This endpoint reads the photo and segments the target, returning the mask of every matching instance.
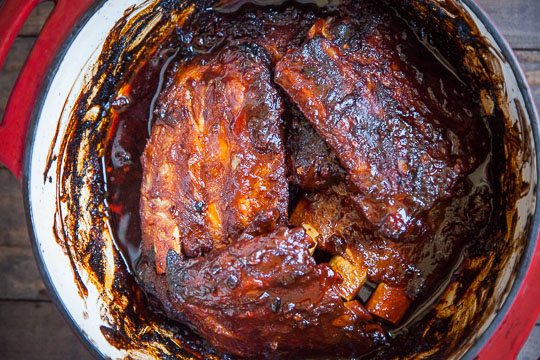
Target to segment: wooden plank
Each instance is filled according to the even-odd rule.
[[[540,70],[534,70],[530,71],[527,71],[526,74],[527,80],[530,86],[536,86],[540,85]]]
[[[516,51],[516,55],[519,61],[521,66],[524,71],[528,82],[531,87],[535,87],[540,86],[540,51]]]
[[[537,0],[476,0],[477,3],[487,12],[501,32],[509,42],[512,47],[516,49],[535,49],[540,50],[540,26],[538,20],[540,17],[540,7]]]
[[[44,284],[39,273],[31,248],[24,248],[6,247],[0,246],[0,300],[41,300],[49,301],[50,299]]]
[[[30,243],[24,209],[22,194],[19,183],[15,177],[6,169],[0,169],[0,212],[1,216],[0,221],[0,246],[6,246],[26,248],[30,248]]]
[[[1,301],[0,306],[0,359],[21,360],[59,360],[70,359],[91,360],[92,357],[71,331],[53,304],[49,302],[19,302]]]
[[[523,347],[516,360],[533,360],[540,359],[540,325],[536,325],[531,332],[527,341]]]
[[[537,69],[540,68],[540,50],[516,50],[515,52],[520,63],[524,68],[526,70],[533,68]]]
[[[52,1],[48,1],[40,4],[36,6],[27,19],[19,32],[19,36],[32,36],[34,37],[38,35],[41,29],[48,17],[50,13],[54,7],[54,3]]]
[[[531,87],[531,89],[533,96],[534,97],[537,109],[540,109],[540,86],[533,86],[535,87]]]
[[[35,38],[39,33],[43,25],[54,7],[53,1],[47,1],[36,6],[29,16],[19,32],[19,37],[15,40],[3,66],[0,72],[0,119],[2,118],[11,90],[26,59],[36,39]]]
[[[525,51],[521,50],[515,51],[515,53],[526,76],[528,82],[531,88],[532,92],[537,108],[540,108],[540,50],[529,50]]]
[[[35,38],[23,38],[19,37],[14,42],[0,73],[0,120],[3,116],[8,99],[20,71],[35,41]]]

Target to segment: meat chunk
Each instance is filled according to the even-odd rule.
[[[290,50],[300,45],[309,29],[316,20],[315,16],[310,13],[300,13],[294,8],[289,8],[283,13],[278,13],[271,11],[264,14],[264,32],[258,38],[257,43],[264,47],[271,57],[272,63],[276,63]]]
[[[249,42],[257,44],[264,48],[267,53],[272,64],[276,63],[290,50],[300,45],[303,41],[308,31],[319,17],[311,10],[300,11],[295,6],[279,7],[265,7],[259,8],[255,11],[248,6],[242,8],[242,4],[225,0],[219,2],[207,1],[207,7],[212,7],[215,11],[208,11],[200,14],[184,28],[178,30],[187,43],[186,45],[196,52],[201,53],[208,53],[220,47],[234,46],[245,42]]]
[[[371,317],[359,301],[343,302],[334,288],[342,281],[325,263],[317,265],[309,253],[313,240],[301,229],[290,229],[282,227],[269,234],[257,236],[244,235],[227,248],[213,251],[204,257],[185,260],[171,252],[166,276],[168,281],[170,298],[174,308],[184,315],[213,346],[229,353],[246,357],[273,357],[289,353],[300,354],[325,353],[344,354],[359,353],[368,349],[384,337],[380,327],[366,324]]]
[[[377,282],[388,281],[393,284],[399,286],[407,284],[419,271],[411,255],[422,247],[422,243],[397,243],[380,236],[376,236],[370,229],[371,225],[357,209],[353,199],[355,195],[346,188],[345,184],[341,183],[326,190],[307,194],[301,199],[291,215],[290,222],[293,226],[303,227],[318,242],[317,249],[343,258],[353,264],[357,263],[367,270],[367,278],[371,281]],[[354,286],[356,293],[358,288]]]
[[[290,229],[286,227],[288,194],[283,145],[279,126],[282,104],[276,90],[271,86],[267,59],[257,45],[226,48],[210,55],[201,55],[179,66],[174,79],[160,97],[158,111],[161,116],[155,125],[143,156],[143,184],[141,190],[141,217],[143,237],[143,258],[136,268],[139,282],[146,293],[171,318],[191,323],[216,349],[235,355],[273,357],[277,354],[317,354],[321,352],[348,355],[361,353],[384,341],[384,332],[379,325],[366,323],[373,318],[358,300],[346,301],[340,296],[344,280],[327,264],[317,264],[311,254],[315,242],[302,228]]]
[[[357,209],[353,199],[354,195],[341,183],[326,190],[307,194],[301,199],[291,215],[290,222],[293,226],[303,227],[318,243],[317,249],[343,258],[352,264],[357,264],[367,271],[367,279],[376,283],[385,282],[395,286],[404,286],[415,284],[419,287],[426,276],[430,276],[431,272],[426,273],[421,267],[423,258],[419,257],[424,246],[430,246],[420,241],[406,243],[390,241],[384,237],[375,235],[370,229],[371,225]],[[448,253],[442,253],[437,256],[437,260],[443,263]],[[359,287],[354,286],[356,293]]]
[[[306,190],[312,190],[323,189],[333,184],[345,179],[346,174],[335,155],[321,138],[308,123],[296,106],[291,104],[285,107],[285,112],[283,116],[288,125],[287,130],[285,146],[287,155],[286,160],[289,175],[288,178],[293,184],[297,185]]]
[[[403,239],[411,232],[420,213],[429,210],[438,200],[449,197],[455,184],[479,165],[488,152],[489,134],[482,120],[481,107],[473,101],[468,89],[421,44],[410,40],[414,35],[405,24],[395,19],[389,20],[386,13],[373,9],[365,12],[361,20],[328,18],[319,20],[310,30],[303,46],[286,54],[276,66],[275,80],[299,107],[314,128],[335,153],[346,170],[357,194],[355,200],[371,224],[387,238]]]
[[[354,194],[348,191],[344,183],[341,183],[322,191],[309,193],[302,197],[292,212],[289,221],[291,225],[304,228],[308,233],[317,243],[317,249],[322,250],[332,255],[340,255],[345,252],[347,235],[353,228],[359,231],[364,231],[370,233],[369,226],[362,214],[357,211],[355,204],[353,200]]]
[[[224,17],[224,21],[233,23],[232,27],[232,32],[229,37],[233,41],[244,41],[248,38],[260,45],[266,50],[273,64],[280,60],[289,50],[293,49],[301,44],[310,28],[318,18],[312,11],[300,11],[296,8],[291,6],[283,9],[278,9],[272,8],[260,10],[256,13],[252,11],[246,11],[239,16],[236,14]],[[225,1],[225,6],[230,6],[231,1]]]
[[[385,319],[395,324],[397,324],[404,315],[411,303],[411,301],[402,288],[397,288],[391,287],[381,282],[371,296],[366,305],[369,312],[377,316]]]
[[[361,274],[366,269],[368,280],[377,283],[384,283],[391,287],[404,289],[411,300],[423,294],[444,275],[464,244],[475,239],[478,235],[475,229],[486,224],[490,211],[489,194],[486,186],[472,188],[463,184],[456,186],[454,198],[437,204],[425,217],[426,230],[413,242],[395,242],[373,232],[369,223],[357,210],[352,194],[343,183],[318,192],[304,195],[290,216],[290,223],[294,226],[303,227],[318,244],[317,249],[336,256],[332,259],[346,259],[354,269],[342,278],[353,278],[343,284],[358,292],[358,284],[363,284],[362,276],[351,276],[355,272]]]
[[[343,281],[337,288],[340,295],[347,300],[351,300],[357,296],[359,291],[366,281],[367,271],[366,267],[353,261],[350,260],[340,255],[335,255],[329,262],[330,267],[335,271],[336,271]]]
[[[288,192],[280,127],[280,116],[282,112],[282,100],[271,84],[267,58],[256,45],[246,45],[226,48],[216,53],[200,56],[180,66],[171,84],[160,96],[158,108],[160,117],[154,126],[142,158],[143,178],[141,191],[142,249],[144,254],[154,256],[158,273],[165,273],[168,250],[191,257],[226,246],[246,228],[260,211],[276,208],[284,221],[287,217]]]

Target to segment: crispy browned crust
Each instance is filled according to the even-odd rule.
[[[361,264],[367,271],[368,280],[406,289],[410,298],[414,299],[423,294],[448,271],[448,267],[461,247],[474,239],[479,225],[486,224],[490,213],[489,196],[484,187],[469,188],[460,183],[453,199],[439,203],[429,212],[423,220],[425,224],[424,232],[411,242],[395,242],[373,231],[372,226],[356,208],[355,194],[348,190],[343,182],[322,191],[307,194],[302,197],[290,216],[291,225],[305,228],[318,244],[317,249],[322,250],[332,255],[342,255]]]
[[[158,274],[165,271],[168,249],[191,258],[215,249],[219,249],[232,241],[246,228],[261,210],[277,209],[283,220],[287,219],[288,186],[285,175],[284,154],[279,122],[283,103],[271,84],[267,59],[256,46],[246,45],[238,47],[225,49],[209,56],[200,56],[180,67],[174,80],[161,96],[158,109],[160,117],[154,127],[142,158],[143,178],[141,193],[141,208],[143,252],[147,254],[154,252]]]
[[[311,124],[335,153],[346,170],[358,194],[357,202],[369,221],[386,236],[396,239],[410,232],[418,214],[431,208],[439,199],[448,197],[457,181],[477,167],[487,154],[489,136],[480,112],[480,106],[468,97],[466,88],[437,61],[424,62],[423,55],[433,57],[426,49],[411,49],[411,43],[400,37],[414,36],[403,29],[392,29],[392,22],[375,10],[364,12],[361,20],[327,18],[319,20],[311,29],[304,45],[288,53],[276,66],[275,80],[299,107]]]
[[[252,357],[276,357],[280,354],[316,353],[318,349],[324,353],[347,354],[364,352],[376,343],[380,343],[384,337],[381,326],[366,324],[371,317],[360,303],[355,302],[356,307],[347,306],[334,288],[342,281],[327,264],[316,264],[309,251],[314,241],[301,229],[291,229],[281,227],[271,233],[254,237],[247,234],[240,237],[235,243],[224,249],[213,251],[204,258],[191,259],[183,261],[172,254],[167,274],[171,301],[212,345],[221,350],[238,355]]]
[[[324,141],[315,131],[302,114],[293,104],[286,104],[285,119],[288,125],[287,129],[285,146],[286,150],[286,161],[288,172],[288,178],[293,184],[297,185],[306,190],[317,190],[324,189],[333,184],[345,179],[346,175],[345,171],[341,166],[337,158]]]

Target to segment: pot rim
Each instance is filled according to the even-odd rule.
[[[540,247],[539,229],[540,221],[540,188],[537,186],[535,190],[536,200],[534,215],[530,227],[530,232],[528,240],[520,261],[514,282],[506,298],[489,325],[485,330],[463,356],[462,359],[469,360],[475,359],[481,351],[498,329],[505,319],[518,294],[521,290],[526,276],[529,272],[533,258],[540,255],[540,254],[535,254],[535,250]],[[530,125],[534,146],[536,150],[536,173],[540,175],[540,138],[539,134],[540,128],[540,120],[532,92],[522,69],[510,44],[504,37],[488,14],[473,0],[461,0],[481,22],[485,26],[487,30],[501,50],[503,57],[511,68],[519,87],[519,91],[522,95],[524,100],[524,106],[530,121]]]
[[[39,249],[30,206],[30,172],[34,141],[37,135],[37,125],[40,119],[43,106],[56,73],[67,51],[71,47],[74,40],[92,17],[108,0],[96,0],[78,21],[71,32],[64,41],[50,66],[35,104],[28,130],[25,148],[22,186],[27,226],[33,253],[45,286],[52,301],[78,339],[93,356],[98,359],[108,359],[92,341],[70,314],[52,282],[44,259]],[[515,279],[506,298],[489,325],[462,357],[462,359],[475,359],[494,334],[505,319],[516,297],[522,288],[526,276],[529,272],[531,263],[536,254],[535,249],[540,246],[539,230],[540,218],[540,187],[535,190],[536,200],[534,215],[531,224],[531,232],[517,270]],[[524,106],[529,119],[535,149],[540,150],[540,120],[531,91],[520,65],[510,45],[501,33],[493,21],[481,7],[472,0],[460,0],[464,5],[480,20],[499,47],[504,58],[512,70],[524,100]],[[536,173],[540,175],[540,151],[536,152]]]
[[[64,41],[53,61],[44,80],[38,97],[36,101],[28,129],[25,146],[22,185],[24,205],[28,231],[33,254],[37,264],[42,279],[49,295],[56,308],[59,312],[79,341],[94,358],[106,360],[110,358],[104,355],[81,328],[71,315],[53,283],[44,259],[41,252],[38,247],[37,235],[34,226],[30,203],[30,172],[34,140],[37,135],[37,125],[40,119],[43,106],[53,80],[57,71],[64,59],[65,55],[75,39],[86,25],[89,20],[108,0],[96,0],[76,23],[73,29]]]

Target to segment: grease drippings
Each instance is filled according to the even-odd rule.
[[[140,161],[152,124],[156,99],[163,85],[168,67],[179,51],[178,49],[160,48],[139,71],[132,82],[130,91],[128,95],[123,95],[116,99],[113,105],[117,114],[112,127],[106,161],[111,218],[112,223],[115,229],[115,238],[128,263],[129,268],[133,270],[137,260],[140,256],[140,246],[141,236],[139,210],[139,201],[142,171]]]

